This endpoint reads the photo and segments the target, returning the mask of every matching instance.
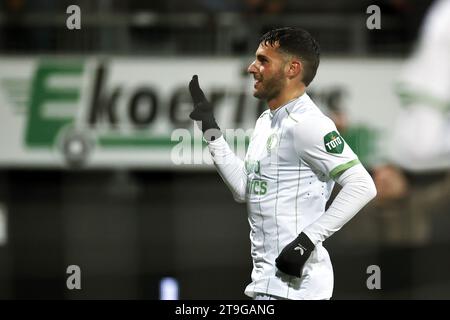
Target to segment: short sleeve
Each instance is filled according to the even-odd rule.
[[[347,169],[360,163],[358,157],[340,135],[334,123],[328,118],[324,116],[312,116],[304,119],[296,124],[294,128],[294,135],[296,151],[299,157],[307,163],[334,180]]]

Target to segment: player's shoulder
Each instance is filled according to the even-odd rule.
[[[310,115],[312,116],[305,117],[299,122],[295,125],[294,130],[294,136],[304,145],[312,145],[321,144],[327,136],[338,136],[339,134],[335,125],[333,121],[327,117],[323,115]]]
[[[328,117],[326,115],[317,113],[311,113],[313,114],[308,114],[301,118],[302,119],[298,122],[297,127],[304,130],[312,131],[316,131],[327,130],[330,128],[334,128],[335,126],[334,122]]]
[[[295,126],[296,130],[299,130],[310,135],[316,132],[321,132],[326,131],[330,129],[335,129],[335,125],[333,121],[322,112],[310,98],[309,96],[304,97],[306,98],[300,100],[291,110],[287,110],[289,118],[295,122]]]
[[[306,146],[310,146],[320,144],[322,144],[324,140],[328,136],[335,136],[339,135],[336,127],[334,123],[330,118],[325,115],[318,109],[316,110],[311,110],[310,112],[306,112],[300,117],[298,117],[298,120],[293,127],[293,133],[296,139],[301,145]]]

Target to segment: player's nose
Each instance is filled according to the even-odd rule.
[[[255,61],[253,61],[249,66],[247,70],[248,73],[256,73]]]

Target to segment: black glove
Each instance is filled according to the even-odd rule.
[[[198,76],[195,74],[189,84],[189,89],[193,100],[194,106],[194,110],[190,114],[190,118],[197,121],[201,121],[201,125],[200,127],[203,132],[205,139],[209,141],[213,141],[221,136],[220,128],[217,124],[213,114],[213,106],[206,98],[198,83]]]
[[[286,246],[279,255],[275,262],[276,262],[276,267],[281,271],[286,274],[297,277],[302,277],[302,270],[305,263],[311,254],[314,249],[314,245],[308,237],[302,232],[297,238]]]

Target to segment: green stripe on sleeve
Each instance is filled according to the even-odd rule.
[[[344,164],[342,164],[336,167],[330,172],[329,176],[334,180],[341,174],[348,169],[360,163],[359,159],[355,159],[353,160],[348,162]]]

